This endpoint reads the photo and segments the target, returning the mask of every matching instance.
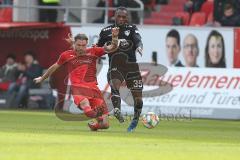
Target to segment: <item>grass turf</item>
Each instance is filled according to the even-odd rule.
[[[144,128],[141,123],[134,133],[126,133],[126,128],[128,127],[129,121],[123,124],[119,124],[115,119],[111,119],[111,128],[107,130],[96,132],[90,132],[86,125],[87,121],[79,122],[72,122],[62,121],[57,118],[53,112],[25,111],[6,111],[0,111],[0,160],[14,160],[18,159],[22,160],[31,159],[37,160],[44,159],[56,159],[60,160],[65,159],[94,159],[92,160],[110,159],[117,160],[136,159],[140,160],[153,159],[157,158],[162,160],[165,159],[190,160],[215,159],[219,160],[228,159],[239,159],[240,154],[240,121],[206,120],[193,119],[192,121],[161,121],[159,125],[153,129]]]

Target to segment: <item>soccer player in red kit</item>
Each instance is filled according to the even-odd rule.
[[[41,83],[46,79],[62,65],[67,65],[69,77],[71,84],[71,91],[74,99],[74,103],[82,110],[87,117],[92,118],[96,118],[98,122],[92,122],[88,124],[91,130],[103,129],[107,129],[109,126],[108,119],[108,115],[107,117],[108,111],[107,106],[99,89],[97,85],[96,74],[96,65],[97,59],[106,53],[110,53],[115,51],[118,47],[118,36],[119,30],[117,27],[112,29],[112,41],[110,45],[106,45],[103,47],[95,47],[87,48],[88,40],[87,36],[84,34],[80,34],[76,35],[73,40],[70,36],[68,40],[72,45],[73,50],[69,50],[62,53],[59,58],[57,62],[50,67],[43,76],[34,79],[35,83]]]

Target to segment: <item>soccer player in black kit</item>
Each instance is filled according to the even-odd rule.
[[[128,23],[128,10],[123,7],[118,7],[115,12],[115,24],[106,27],[102,29],[99,38],[97,45],[100,47],[107,43],[111,42],[111,29],[115,27],[119,27],[119,45],[118,50],[113,53],[109,55],[109,68],[107,78],[108,76],[108,81],[111,87],[111,100],[114,107],[114,116],[118,119],[120,123],[124,123],[124,119],[121,113],[121,99],[119,91],[120,87],[124,81],[130,90],[133,97],[134,103],[134,115],[132,121],[129,126],[127,130],[128,132],[132,132],[137,126],[142,109],[143,104],[142,97],[142,93],[143,87],[141,74],[140,73],[138,64],[136,62],[136,52],[142,56],[142,52],[143,46],[139,32],[136,26]]]

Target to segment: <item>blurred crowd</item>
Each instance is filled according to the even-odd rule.
[[[107,4],[106,1],[108,2],[109,7],[119,7],[121,6],[129,8],[140,8],[139,2],[138,4],[135,0],[98,0],[97,7],[106,7]],[[155,10],[154,5],[159,4],[167,4],[167,1],[169,0],[141,0],[144,6],[144,10],[145,14],[147,14],[152,11]],[[139,24],[140,22],[140,16],[137,11],[130,11],[130,21],[135,24]],[[105,12],[103,12],[101,17],[93,21],[93,23],[104,23]],[[111,10],[108,14],[109,18],[109,23],[113,23],[114,21],[114,15],[112,11]]]
[[[213,1],[214,5],[213,10],[213,22],[207,25],[216,26],[240,26],[240,0],[187,0],[183,6],[185,12],[189,12],[190,15],[201,10],[202,5],[207,1]],[[117,7],[122,6],[130,8],[140,8],[139,4],[134,0],[98,0],[96,7],[106,7],[107,5],[110,7]],[[164,5],[168,4],[171,0],[140,0],[144,5],[144,17],[150,16],[152,11],[156,11],[156,6]],[[58,9],[39,9],[39,22],[56,22],[58,15]],[[61,0],[38,0],[38,5],[43,6],[57,6],[61,5]],[[132,23],[136,24],[140,24],[140,16],[139,12],[135,11],[130,11],[130,19]],[[105,13],[103,10],[100,17],[95,19],[92,23],[104,23]],[[113,11],[108,11],[109,23],[114,22],[114,15]],[[0,0],[0,4],[12,4],[14,0]]]
[[[240,0],[214,0],[213,15],[213,23],[208,25],[217,26],[240,26]],[[192,14],[192,13],[200,11],[200,10],[202,6],[207,0],[187,0],[185,4],[184,5],[184,11],[188,12]]]
[[[108,5],[112,7],[117,7],[122,6],[132,8],[138,8],[140,7],[138,3],[136,1],[132,0],[127,0],[123,1],[119,0],[115,0],[110,2],[108,2]],[[139,22],[139,16],[137,12],[133,11],[132,13],[131,11],[131,17],[135,17],[136,18],[132,19],[134,24],[135,23],[138,24]],[[94,19],[94,23],[104,23],[105,13],[106,12],[103,12],[101,17],[95,20]],[[106,5],[106,0],[99,0],[98,5],[97,3],[97,7],[106,7],[107,3]],[[108,15],[110,19],[109,18],[109,23],[113,23],[114,21],[114,17],[112,12],[108,13],[110,15]]]
[[[223,26],[240,26],[240,0],[215,0],[214,3],[214,18],[215,22],[216,22]]]
[[[240,26],[240,0],[214,0],[213,15],[213,22],[210,24],[207,25],[216,26]],[[207,0],[186,0],[185,4],[183,5],[184,11],[190,13],[191,16],[194,12],[198,12],[200,11],[202,6]],[[169,4],[167,3],[171,0],[140,0],[143,2],[144,6],[145,15],[150,15],[149,12],[156,11],[156,5],[162,5]],[[122,6],[132,8],[137,8],[141,7],[139,5],[136,1],[132,0],[112,0],[114,1],[108,0],[108,4],[111,7],[117,7]],[[131,11],[130,14],[130,18],[132,23],[139,24],[140,20],[139,15],[137,11]],[[101,17],[93,21],[93,23],[102,23],[104,22],[105,12],[103,12]],[[107,0],[99,0],[97,7],[104,7],[106,6],[106,2]],[[113,13],[109,12],[108,15],[109,19],[109,23],[113,22],[114,18]]]
[[[7,98],[6,106],[10,106],[14,108],[23,108],[27,106],[28,97],[29,89],[34,88],[38,88],[41,86],[34,84],[33,79],[42,75],[43,70],[36,59],[34,53],[31,51],[29,51],[24,54],[24,61],[22,62],[17,62],[15,57],[14,54],[9,54],[6,58],[6,62],[0,69],[0,91],[2,95],[4,94]]]

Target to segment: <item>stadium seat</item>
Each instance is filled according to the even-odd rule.
[[[10,84],[10,82],[1,82],[0,85],[0,91],[7,91]]]
[[[172,19],[175,15],[175,14],[170,12],[170,13],[155,12],[152,12],[151,15],[152,18],[154,18],[158,19],[156,18],[164,20],[168,20]]]
[[[54,90],[50,89],[49,88],[49,79],[42,83],[40,88],[30,88],[28,91],[27,108],[35,108],[48,109],[52,109],[53,105],[54,106],[56,98],[55,100],[55,97],[53,95]]]
[[[205,24],[206,22],[206,14],[203,12],[197,12],[193,13],[193,14],[190,21],[189,25],[192,26],[201,26]]]
[[[207,19],[207,23],[212,22],[213,22],[213,12],[212,12],[208,15]]]
[[[179,12],[183,11],[183,6],[168,5],[164,6],[163,5],[160,9],[161,12],[169,13],[170,12]]]
[[[202,6],[200,11],[205,13],[207,17],[212,11],[213,13],[214,6],[214,2],[212,1],[206,1]]]
[[[0,9],[0,22],[12,22],[12,8],[3,8],[5,9]]]
[[[176,14],[176,12],[183,12],[183,4],[184,4],[186,0],[172,0],[168,2],[168,4],[160,6],[160,11],[158,12],[153,12],[151,13],[151,17],[144,19],[144,24],[148,24],[165,25],[172,25],[172,20],[173,18]],[[153,4],[153,1],[152,2]]]
[[[175,15],[175,17],[181,18],[183,21],[183,25],[188,25],[189,23],[190,18],[190,14],[187,12],[177,12]]]
[[[114,15],[114,11],[113,10],[109,10],[108,13],[108,17],[113,17]],[[108,0],[109,7],[113,7],[113,0]]]
[[[155,11],[156,1],[157,0],[152,0],[148,3],[150,4],[145,4],[145,6],[144,7],[151,10]]]
[[[174,4],[172,5],[178,6],[182,5],[183,7],[183,4],[187,1],[185,0],[171,0],[170,2],[169,0],[169,4]]]
[[[144,24],[161,25],[172,25],[172,19],[162,19],[151,17],[149,18],[148,18],[144,20]]]

